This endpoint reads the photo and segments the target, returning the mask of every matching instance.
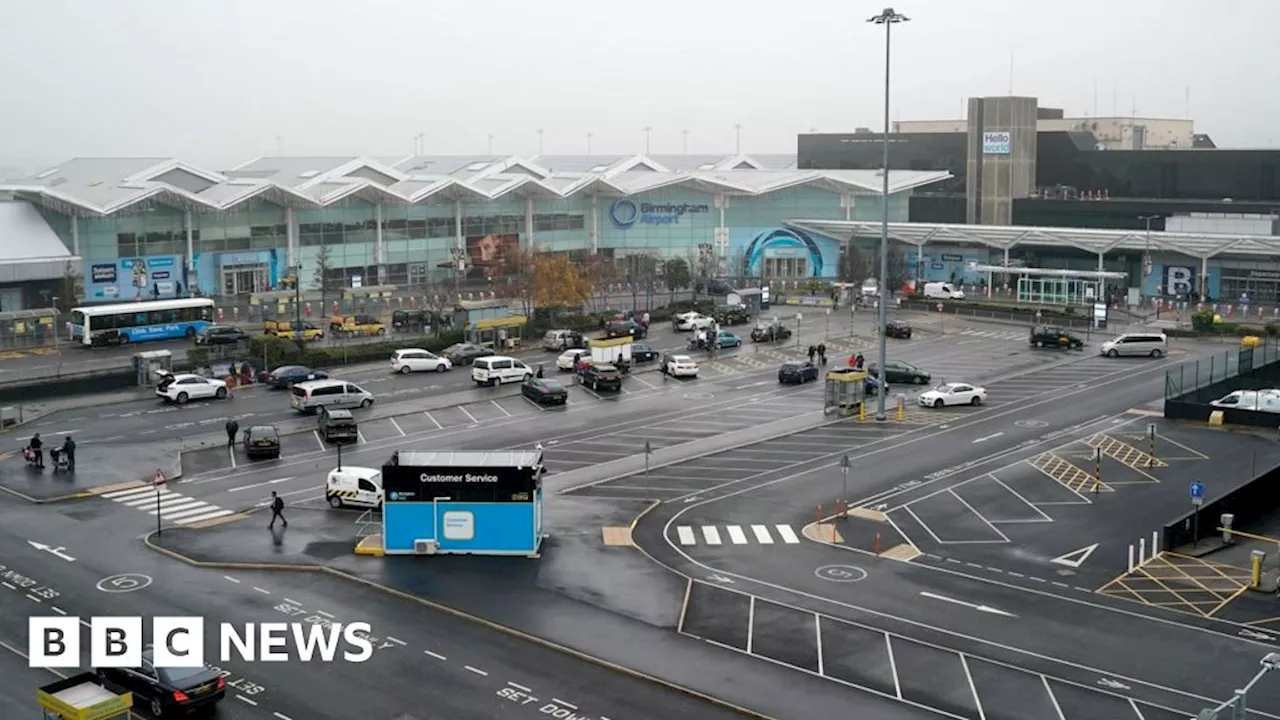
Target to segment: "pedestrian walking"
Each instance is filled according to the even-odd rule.
[[[826,353],[827,349],[824,343],[820,343],[817,347],[817,354],[819,359],[819,363],[824,367],[827,363],[827,357]]]
[[[238,423],[235,419],[231,419],[225,425],[228,441],[228,447],[234,447],[235,442],[239,427]]]
[[[536,375],[537,379],[544,379],[544,369],[542,364],[540,363],[537,368]]]
[[[41,439],[39,433],[35,433],[31,439],[28,446],[35,458],[35,467],[40,468],[44,468],[43,444]]]
[[[69,435],[66,437],[62,447],[63,454],[67,461],[67,470],[74,473],[75,467],[75,452],[76,444],[72,437]]]
[[[268,527],[272,529],[277,518],[281,521],[285,528],[289,524],[283,515],[284,503],[283,499],[279,497],[276,491],[272,491],[271,511],[272,513],[271,519]]]
[[[812,345],[807,347],[807,354],[809,362],[812,363],[814,360],[817,353],[817,349]]]

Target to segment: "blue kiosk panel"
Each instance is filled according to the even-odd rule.
[[[540,451],[398,452],[383,469],[384,494],[383,519],[383,549],[386,554],[415,554],[415,541],[435,540],[438,553],[510,555],[530,555],[538,552],[542,540],[543,496],[541,477],[545,472]]]

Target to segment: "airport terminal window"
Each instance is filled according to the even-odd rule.
[[[455,222],[454,218],[428,218],[426,221],[427,237],[455,237]],[[410,221],[410,227],[412,232],[413,223],[414,221]]]

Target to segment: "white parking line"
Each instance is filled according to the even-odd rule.
[[[436,427],[438,431],[444,429],[440,422],[433,417],[430,412],[424,410],[424,416],[432,422]]]
[[[233,446],[229,446],[228,451],[230,462],[232,469],[237,469],[237,463]]]
[[[817,656],[817,663],[818,667],[817,672],[820,677],[825,677],[822,637],[821,624],[821,616],[814,612],[815,624],[815,632]]]
[[[651,389],[655,389],[658,387],[650,382],[633,374],[631,375],[631,379],[644,385]]]
[[[388,419],[393,426],[399,433],[401,437],[407,436],[405,432],[400,426],[393,416],[386,419]]]
[[[470,421],[472,425],[476,425],[480,422],[467,410],[465,406],[458,406],[457,409],[463,413]]]
[[[889,663],[893,680],[895,696],[900,700],[902,699],[902,692],[892,644],[892,639],[887,633],[884,635],[888,654]]]
[[[979,720],[986,720],[985,712],[980,698],[965,654],[960,653],[959,656],[965,676],[974,700],[978,714]]]
[[[317,441],[320,451],[323,452],[327,449],[322,438],[317,430],[312,430],[313,434]]]
[[[446,661],[447,657],[443,655],[429,651],[424,651],[424,654],[434,658],[442,661]]]
[[[1042,681],[1052,703],[1055,711],[1059,720],[1066,720],[1062,710],[1050,685],[1047,676],[1041,675]]]
[[[502,412],[504,416],[509,418],[513,415],[495,401],[497,400],[490,400],[491,404]]]
[[[361,430],[357,429],[357,439],[360,444],[368,444]]]
[[[487,672],[471,666],[469,665],[465,665],[464,668],[468,671],[478,675],[484,676],[488,676]]]

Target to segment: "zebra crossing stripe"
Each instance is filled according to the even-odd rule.
[[[128,498],[154,495],[155,489],[149,486],[134,488],[102,494],[102,497],[114,500],[118,502]]]
[[[768,530],[767,526],[763,525],[752,525],[752,530],[758,542],[762,544],[773,544],[773,539]]]
[[[678,526],[677,531],[678,537],[681,545],[690,546],[696,544],[696,538],[693,529],[688,526]]]
[[[195,505],[185,507],[183,510],[171,512],[162,511],[161,517],[167,520],[175,521],[180,518],[183,518],[203,513],[219,510],[216,506],[201,502]]]
[[[717,546],[722,544],[721,537],[718,530],[715,526],[703,526],[702,528],[704,539],[708,545],[713,545]]]
[[[747,544],[748,540],[742,528],[736,525],[732,525],[726,527],[732,543],[736,545],[740,545]]]
[[[224,509],[218,509],[203,515],[198,515],[191,517],[187,517],[177,520],[173,520],[176,524],[183,525],[200,522],[226,516],[232,514],[232,511]]]
[[[205,507],[209,505],[201,501],[187,501],[166,507],[162,505],[159,514],[163,517],[171,517],[184,511]],[[153,516],[157,514],[157,510],[153,509],[146,512]]]
[[[790,526],[780,524],[775,527],[785,543],[788,544],[798,544],[800,541],[798,537]]]

